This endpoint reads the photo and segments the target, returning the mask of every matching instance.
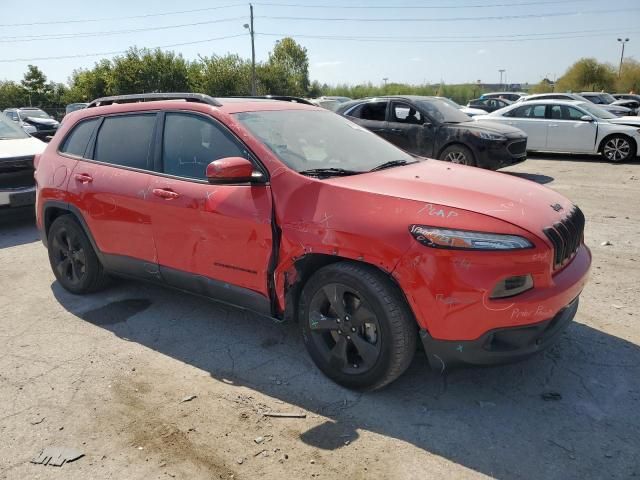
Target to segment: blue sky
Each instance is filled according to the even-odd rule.
[[[265,60],[277,39],[289,34],[308,49],[311,79],[330,84],[393,81],[415,83],[443,81],[447,83],[500,81],[499,69],[505,69],[508,82],[536,82],[545,76],[560,76],[573,61],[586,56],[617,64],[620,54],[619,36],[630,37],[624,55],[640,59],[640,0],[618,0],[607,2],[596,0],[371,0],[367,1],[311,0],[265,0],[254,4],[257,60]],[[100,56],[45,60],[11,60],[123,51],[132,46],[147,47],[204,42],[167,48],[182,53],[188,60],[203,55],[235,53],[250,59],[250,39],[243,25],[249,17],[249,4],[232,0],[192,0],[188,2],[115,0],[99,2],[85,0],[21,1],[2,0],[0,21],[0,79],[20,80],[29,62],[38,65],[51,80],[65,82],[74,68],[91,67]],[[37,22],[68,22],[55,24],[15,26]],[[59,37],[33,40],[44,35]],[[86,19],[102,19],[98,21],[76,21]],[[400,19],[391,22],[376,19]],[[314,37],[349,37],[339,39]],[[59,38],[71,34],[75,38]]]

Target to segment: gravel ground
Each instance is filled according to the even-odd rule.
[[[403,377],[379,393],[357,394],[337,386],[323,377],[309,360],[295,326],[279,324],[190,295],[125,280],[98,294],[78,298],[62,290],[55,280],[31,219],[2,223],[0,234],[0,479],[199,479],[228,478],[415,479],[434,478],[567,479],[640,477],[640,308],[640,213],[640,164],[610,165],[592,157],[535,157],[506,171],[547,185],[577,202],[587,216],[586,240],[595,255],[592,274],[575,321],[554,348],[530,360],[510,366],[456,370],[443,377],[431,372],[421,352]],[[86,456],[60,468],[32,464],[28,461],[49,445],[80,448]],[[306,418],[273,418],[262,416],[265,411],[304,413]]]

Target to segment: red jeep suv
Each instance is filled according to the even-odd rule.
[[[396,379],[410,364],[420,337],[431,365],[439,371],[457,363],[490,364],[523,358],[550,345],[574,317],[592,258],[583,240],[584,216],[578,208],[562,196],[538,184],[498,173],[412,156],[351,121],[315,106],[274,100],[211,97],[198,94],[147,94],[104,98],[93,101],[87,109],[70,114],[43,154],[36,158],[37,220],[56,280],[71,293],[81,294],[98,290],[109,276],[133,277],[196,293],[272,317],[298,321],[311,358],[326,375],[348,388],[377,389]]]

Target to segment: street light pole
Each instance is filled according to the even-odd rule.
[[[625,45],[629,40],[629,38],[618,38],[617,41],[621,43],[622,47],[621,54],[618,77],[622,76],[621,75],[621,71],[623,62],[624,55]]]
[[[252,70],[251,93],[253,96],[257,95],[256,80],[256,74],[255,53],[254,30],[254,23],[253,6],[254,5],[250,4],[250,24],[243,24],[244,28],[248,29],[251,37],[252,59]]]
[[[500,77],[500,85],[502,89],[503,87],[503,73],[507,70],[503,69],[499,69]]]

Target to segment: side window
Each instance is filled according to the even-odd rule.
[[[16,121],[16,123],[19,119],[18,114],[15,112],[8,112],[7,114],[11,120]]]
[[[230,134],[212,121],[196,115],[177,113],[166,113],[165,120],[162,160],[164,173],[182,177],[198,179],[206,179],[206,168],[209,163],[215,160],[227,157],[248,157],[248,153]]]
[[[99,120],[98,118],[83,121],[76,125],[71,132],[66,138],[60,150],[60,152],[82,157],[85,155],[86,149]]]
[[[565,107],[567,106],[563,107],[563,119],[568,120],[580,120],[585,114],[579,110],[575,108],[571,107]]]
[[[550,110],[551,114],[550,114],[552,119],[563,119],[563,117],[562,106],[558,105],[551,105]]]
[[[420,125],[424,123],[424,120],[420,112],[413,107],[405,103],[393,102],[391,110],[391,117],[390,121],[399,123],[403,123]]]
[[[148,169],[150,146],[152,142],[156,118],[156,114],[135,114],[119,116],[106,117],[98,133],[96,141],[94,159],[98,161],[129,167]]]
[[[386,113],[387,101],[379,101],[377,102],[367,102],[360,105],[351,110],[348,115],[349,116],[366,120],[381,121],[385,121]]]
[[[529,105],[525,106],[522,106],[516,109],[513,115],[514,117],[523,118],[531,118],[544,119],[546,106],[544,105]]]

